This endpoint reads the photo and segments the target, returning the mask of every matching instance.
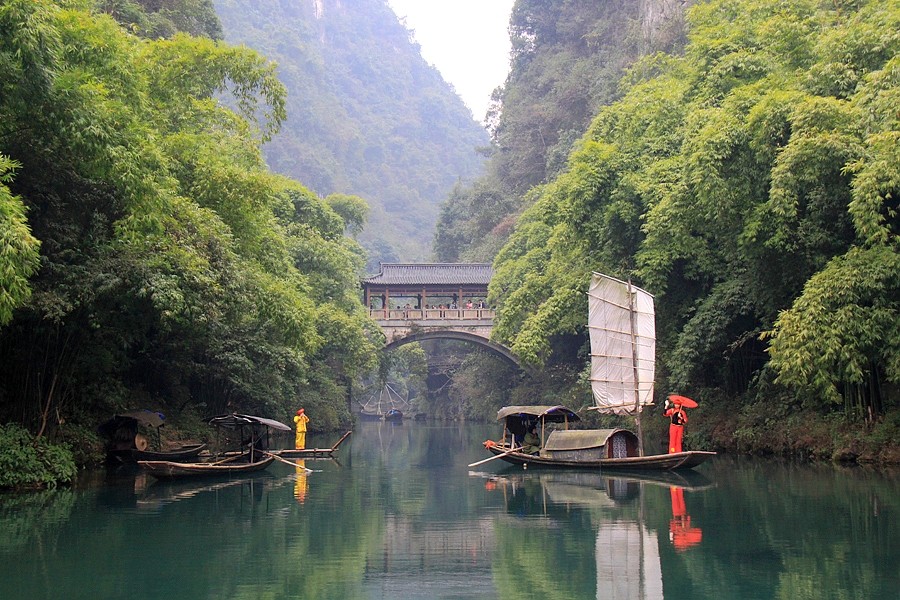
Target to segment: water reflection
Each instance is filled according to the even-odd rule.
[[[684,496],[684,489],[674,485],[670,490],[672,509],[672,519],[669,526],[669,537],[676,550],[682,551],[698,544],[702,541],[702,528],[691,526],[691,518],[687,511]]]
[[[572,471],[519,472],[512,471],[497,475],[473,471],[469,476],[485,478],[485,490],[502,495],[507,512],[518,517],[538,515],[560,521],[567,534],[567,541],[573,541],[565,525],[574,521],[575,511],[582,511],[589,517],[594,532],[592,554],[594,558],[595,596],[598,600],[638,600],[663,598],[663,577],[659,531],[648,524],[646,504],[643,497],[644,487],[669,488],[673,514],[669,532],[676,550],[681,551],[701,543],[702,535],[700,528],[691,525],[684,498],[685,491],[699,491],[712,487],[712,482],[700,473],[661,473],[606,475],[595,473]],[[577,594],[583,590],[583,585],[568,586],[565,594]],[[570,563],[572,559],[583,561],[583,557],[566,557],[565,563]],[[546,556],[547,551],[545,547],[541,552]]]
[[[294,496],[298,503],[302,504],[305,502],[308,492],[308,471],[306,467],[306,462],[303,458],[296,461],[295,474]]]
[[[95,474],[73,488],[35,494],[0,495],[0,599],[236,599],[241,598],[366,599],[470,599],[562,600],[639,598],[753,600],[896,599],[900,558],[900,477],[862,470],[718,457],[696,473],[639,475],[523,470],[490,462],[471,474],[466,465],[485,457],[480,444],[492,427],[368,424],[358,427],[342,451],[342,461],[306,461],[313,473],[279,462],[255,477],[239,480],[162,482],[134,473]]]

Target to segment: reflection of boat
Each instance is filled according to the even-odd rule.
[[[98,427],[98,431],[109,440],[106,445],[107,459],[112,462],[134,463],[140,460],[165,460],[175,462],[190,462],[198,460],[198,455],[206,448],[206,444],[186,444],[164,450],[160,430],[165,425],[165,416],[161,413],[148,410],[135,410],[118,414]],[[144,434],[139,431],[142,426],[155,432],[157,450],[149,449],[150,442]]]
[[[677,486],[690,491],[700,491],[715,486],[715,483],[702,473],[692,470],[674,470],[655,471],[651,470],[629,471],[617,469],[606,477],[608,481],[618,481],[646,483],[666,487]]]
[[[512,468],[496,473],[470,471],[469,476],[480,477],[492,482],[492,487],[499,485],[513,485],[521,487],[528,481],[537,482],[554,502],[590,506],[598,506],[609,505],[611,500],[618,502],[631,499],[637,495],[640,485],[644,483],[669,488],[677,488],[690,491],[699,491],[714,486],[713,482],[702,474],[695,471],[640,471],[632,473],[616,471],[609,474],[588,470],[541,470],[530,472]]]
[[[503,439],[499,442],[487,441],[484,446],[497,457],[512,464],[558,468],[648,470],[663,470],[682,469],[694,467],[716,453],[709,452],[685,452],[661,455],[638,456],[639,441],[634,433],[624,429],[568,430],[568,424],[579,421],[580,417],[573,411],[563,406],[513,406],[502,408],[498,413],[498,419],[504,422]],[[535,425],[540,430],[541,448],[538,454],[528,454],[514,449],[520,447],[525,432]],[[547,433],[547,424],[565,424],[566,429],[559,429]]]
[[[588,322],[591,351],[591,384],[595,405],[592,409],[607,414],[634,415],[638,434],[622,429],[568,431],[568,423],[581,419],[572,411],[562,406],[525,406],[505,407],[498,412],[498,420],[505,420],[503,440],[499,443],[488,440],[484,445],[491,453],[510,463],[552,467],[645,470],[668,470],[693,468],[713,456],[714,452],[690,451],[646,456],[643,451],[640,418],[643,407],[653,403],[655,367],[655,312],[652,295],[628,283],[594,272],[590,285]],[[540,424],[540,450],[535,454],[527,454],[516,449],[533,426]],[[547,436],[546,423],[565,423],[565,430],[552,431]],[[506,431],[513,435],[507,440]]]
[[[273,450],[270,453],[285,458],[331,458],[339,446],[351,435],[352,431],[348,431],[330,448],[285,449]]]
[[[211,418],[208,422],[216,428],[239,431],[238,439],[241,445],[241,451],[235,455],[226,455],[224,459],[211,455],[206,462],[185,463],[163,460],[138,461],[139,465],[150,474],[159,479],[169,479],[187,477],[212,476],[231,476],[257,472],[267,468],[277,457],[267,452],[269,429],[291,431],[290,427],[278,421],[261,417],[233,413]]]
[[[244,475],[239,478],[232,477],[195,479],[191,478],[183,478],[161,479],[154,481],[139,494],[137,500],[137,508],[144,510],[154,510],[173,503],[193,498],[208,493],[215,493],[245,485],[255,491],[259,490],[272,491],[295,480],[296,474],[280,477],[276,477],[266,471],[260,471],[252,474]]]
[[[229,478],[224,478],[220,481],[210,483],[208,479],[204,485],[199,485],[195,480],[177,479],[162,479],[147,487],[137,500],[137,506],[142,509],[157,508],[163,505],[195,497],[205,492],[217,492],[221,490],[242,484],[249,480],[253,482],[257,479],[243,478],[239,479]],[[270,477],[267,473],[260,473],[259,478]]]

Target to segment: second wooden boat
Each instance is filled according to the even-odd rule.
[[[244,414],[233,413],[209,418],[208,423],[220,430],[232,430],[232,439],[236,439],[240,449],[235,454],[227,453],[205,457],[204,462],[182,463],[166,460],[140,460],[137,464],[151,475],[159,479],[168,479],[205,476],[232,476],[257,472],[267,468],[277,457],[268,452],[269,442],[269,430],[291,431],[290,427],[276,420]]]
[[[245,457],[232,457],[224,461],[209,463],[182,463],[170,461],[138,461],[138,464],[152,476],[159,479],[172,479],[203,476],[228,476],[248,474],[264,470],[276,459],[272,455],[253,462],[247,462]]]

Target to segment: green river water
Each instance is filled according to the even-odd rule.
[[[900,599],[900,473],[719,456],[690,474],[642,478],[515,468],[498,460],[470,469],[467,464],[488,457],[480,442],[497,433],[492,426],[391,423],[360,423],[332,460],[306,460],[311,474],[277,462],[262,474],[244,479],[163,483],[136,472],[87,472],[72,489],[0,496],[0,600],[62,599],[219,599],[595,599],[892,599]],[[308,446],[330,446],[339,435],[309,438]]]

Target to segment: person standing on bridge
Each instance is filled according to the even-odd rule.
[[[295,449],[301,450],[305,448],[305,442],[308,422],[310,421],[309,417],[305,415],[305,410],[301,407],[297,412],[294,420],[296,427]]]

